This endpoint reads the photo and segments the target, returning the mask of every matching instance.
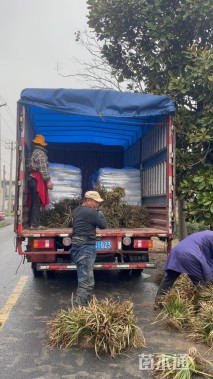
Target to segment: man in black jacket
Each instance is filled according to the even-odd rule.
[[[86,306],[90,300],[94,286],[94,264],[96,257],[96,226],[100,229],[105,229],[107,226],[107,222],[102,212],[98,210],[98,206],[103,201],[98,192],[94,191],[85,192],[83,204],[76,208],[73,213],[73,230],[71,254],[72,261],[76,264],[77,268],[78,286],[75,301],[75,306]]]

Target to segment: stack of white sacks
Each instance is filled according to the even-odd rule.
[[[108,190],[112,190],[113,188],[118,186],[124,188],[125,192],[125,196],[124,200],[129,204],[134,205],[141,205],[141,185],[140,170],[134,168],[130,168],[116,169],[110,168],[100,168],[93,177],[92,182],[93,187],[97,185],[105,187]]]
[[[51,202],[57,202],[66,198],[73,199],[77,198],[81,198],[82,194],[82,179],[81,170],[77,167],[70,165],[61,164],[55,163],[49,163],[49,174],[54,186],[52,191],[48,191],[49,197]]]

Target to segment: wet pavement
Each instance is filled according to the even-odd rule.
[[[59,309],[68,307],[71,303],[72,292],[76,290],[76,272],[70,272],[56,273],[55,278],[49,280],[45,275],[40,278],[34,278],[31,272],[30,263],[20,264],[21,259],[14,251],[12,226],[8,226],[0,232],[1,262],[0,273],[0,283],[1,289],[0,307],[2,307],[21,278],[27,276],[25,285],[0,333],[0,378],[5,379],[81,379],[85,378],[98,379],[112,379],[117,378],[128,379],[137,378],[148,379],[151,371],[139,370],[139,354],[147,355],[159,352],[164,353],[185,354],[194,342],[187,339],[185,333],[175,333],[171,330],[167,329],[161,323],[153,324],[158,313],[152,309],[157,287],[155,280],[157,270],[145,270],[141,277],[135,278],[130,276],[125,277],[117,272],[95,271],[95,295],[99,298],[110,297],[122,300],[132,299],[135,313],[146,340],[146,347],[138,349],[127,349],[124,354],[113,359],[106,355],[97,358],[92,349],[84,349],[76,347],[66,350],[62,350],[55,348],[51,350],[47,347],[47,329],[46,324]],[[203,354],[209,349],[205,346],[196,345]],[[213,352],[207,357],[213,361]]]

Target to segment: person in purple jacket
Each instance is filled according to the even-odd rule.
[[[157,292],[155,300],[155,308],[160,307],[162,295],[165,295],[181,274],[188,274],[189,277],[194,285],[196,285],[201,282],[208,282],[212,280],[213,276],[213,231],[208,230],[200,232],[194,233],[190,235],[177,244],[171,251],[166,262],[164,270],[165,274]]]

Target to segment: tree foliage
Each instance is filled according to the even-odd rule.
[[[177,159],[178,179],[179,183],[187,177],[194,174],[205,166],[205,170],[210,170],[210,166],[206,163],[213,163],[212,155],[213,139],[213,51],[205,48],[201,50],[193,46],[185,53],[186,59],[185,71],[179,77],[171,76],[168,91],[178,106],[178,111],[175,117],[175,122],[177,130]],[[181,195],[182,187],[179,185],[179,195]],[[191,183],[190,181],[188,190],[190,190]]]
[[[213,0],[207,0],[203,2],[196,0],[87,0],[89,10],[88,25],[94,32],[98,41],[102,43],[101,53],[115,72],[120,81],[129,80],[127,90],[146,92],[156,94],[167,94],[174,100],[177,110],[174,121],[177,131],[177,184],[178,196],[185,197],[189,203],[189,219],[199,219],[199,207],[203,197],[203,203],[208,204],[203,195],[205,188],[198,197],[196,178],[203,174],[203,183],[209,188],[204,176],[210,177],[213,160],[213,107],[212,103],[213,97],[213,35],[212,31],[213,19]],[[206,205],[203,211],[205,221],[210,225],[213,215],[213,207]]]
[[[97,38],[103,42],[102,55],[106,57],[110,65],[119,72],[122,77],[130,79],[136,78],[144,83],[144,87],[148,92],[159,91],[163,94],[168,86],[170,79],[170,73],[176,73],[177,77],[185,68],[185,57],[184,52],[193,44],[199,48],[201,48],[207,45],[212,46],[213,40],[212,31],[213,15],[213,5],[212,0],[205,0],[205,2],[191,0],[87,0],[89,10],[88,23],[89,27],[95,31]]]
[[[198,169],[195,175],[190,175],[185,179],[181,182],[180,187],[183,195],[188,201],[188,213],[187,217],[197,222],[203,222],[207,225],[213,226],[213,177],[209,175],[210,169],[212,172],[212,165],[205,165],[202,169]]]

